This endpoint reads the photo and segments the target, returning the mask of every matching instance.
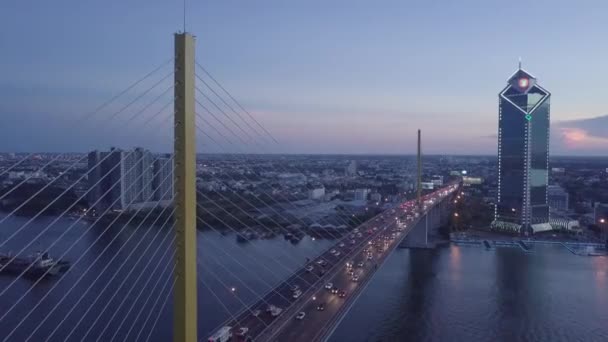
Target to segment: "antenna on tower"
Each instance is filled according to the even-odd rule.
[[[522,68],[522,59],[523,58],[519,57],[519,64],[518,62],[519,67],[518,67],[520,71]]]

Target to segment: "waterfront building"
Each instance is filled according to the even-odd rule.
[[[102,212],[108,209],[115,210],[125,210],[134,205],[140,205],[152,206],[161,200],[163,205],[168,205],[173,196],[173,183],[172,174],[173,164],[168,157],[155,158],[150,151],[140,148],[128,151],[113,148],[107,152],[93,151],[88,154],[88,181],[89,187],[88,202],[92,209]]]
[[[563,188],[558,185],[549,185],[547,189],[548,195],[548,202],[549,206],[552,211],[557,211],[564,212],[568,210],[569,204],[569,195]]]
[[[508,85],[499,93],[498,156],[498,188],[493,227],[500,229],[513,230],[526,234],[551,229],[549,222],[549,211],[547,187],[548,183],[550,102],[551,94],[539,85],[536,78],[521,68],[521,63],[519,68],[508,80]]]

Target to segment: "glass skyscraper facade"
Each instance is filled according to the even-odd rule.
[[[550,93],[538,84],[536,78],[520,67],[509,79],[507,85],[499,94],[498,158],[498,187],[493,228],[529,233],[551,229],[549,222],[549,212],[547,188],[548,182],[550,104]]]

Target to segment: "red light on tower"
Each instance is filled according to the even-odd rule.
[[[529,83],[529,79],[527,78],[520,78],[518,81],[518,86],[523,89],[526,89],[528,87]]]

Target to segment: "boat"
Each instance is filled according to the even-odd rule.
[[[45,276],[55,276],[66,271],[70,265],[68,261],[59,261],[55,260],[49,256],[48,252],[37,252],[36,254],[23,258],[19,257],[15,257],[9,254],[0,254],[0,273],[21,275],[23,272],[25,276],[38,278]]]

